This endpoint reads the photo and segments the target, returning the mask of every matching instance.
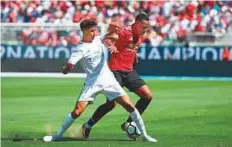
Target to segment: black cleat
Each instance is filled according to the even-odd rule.
[[[89,136],[91,131],[91,128],[86,128],[85,126],[85,122],[82,126],[82,134],[85,139],[88,139]]]

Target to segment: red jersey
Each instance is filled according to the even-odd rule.
[[[127,72],[129,72],[133,70],[133,65],[135,60],[137,60],[137,54],[136,56],[138,46],[142,43],[143,37],[141,36],[136,38],[133,34],[132,30],[132,26],[126,26],[118,32],[119,38],[116,42],[115,45],[118,51],[118,53],[112,53],[109,62],[109,66],[111,70],[117,70]]]

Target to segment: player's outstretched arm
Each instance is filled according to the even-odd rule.
[[[118,52],[116,47],[114,45],[115,43],[119,38],[118,32],[120,28],[121,29],[123,28],[116,22],[112,22],[109,26],[109,30],[107,34],[104,37],[103,43],[107,46],[111,53],[116,53]]]
[[[66,74],[71,71],[74,67],[75,64],[76,66],[76,63],[84,57],[84,53],[83,48],[77,47],[74,51],[73,49],[71,56],[66,64],[63,68],[62,73],[65,74]]]
[[[108,49],[109,49],[110,53],[117,53],[118,51],[116,47],[115,48],[114,44],[116,40],[111,38],[105,37],[107,38],[104,38],[103,42]]]

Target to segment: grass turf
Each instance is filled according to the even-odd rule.
[[[60,142],[45,143],[40,140],[45,134],[54,134],[59,128],[66,115],[72,110],[83,84],[83,79],[41,78],[1,78],[1,108],[2,112],[1,123],[1,145],[4,147],[62,147],[60,146],[70,147],[74,146],[89,147],[103,146],[114,147],[118,146],[123,147],[144,147],[148,146],[167,147],[228,147],[232,145],[232,128],[231,124],[232,120],[232,82],[218,81],[170,81],[148,80],[146,81],[153,92],[154,98],[152,102],[143,116],[148,132],[158,140],[157,144],[145,143],[142,140],[132,141],[120,130],[120,125],[127,118],[127,114],[122,108],[118,106],[100,121],[93,129],[89,140],[85,141],[76,139],[79,134],[80,127],[92,114],[95,109],[106,100],[103,95],[99,95],[94,102],[94,104],[89,106],[79,119],[78,118],[68,131],[64,135],[64,140]],[[130,92],[129,95],[135,103],[138,98]]]

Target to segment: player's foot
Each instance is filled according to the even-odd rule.
[[[129,122],[123,122],[125,123],[121,124],[121,129],[124,131],[126,131],[127,125],[128,127]]]
[[[85,127],[85,122],[82,126],[82,133],[84,138],[87,139],[89,137],[91,130],[91,128],[89,128]]]
[[[56,136],[52,136],[48,135],[43,137],[43,141],[46,142],[58,141],[60,138]]]
[[[51,136],[44,136],[43,139],[44,142],[51,142],[53,137]]]
[[[156,139],[151,137],[152,136],[147,135],[145,136],[143,136],[143,141],[148,142],[152,142],[156,143],[158,141]]]

